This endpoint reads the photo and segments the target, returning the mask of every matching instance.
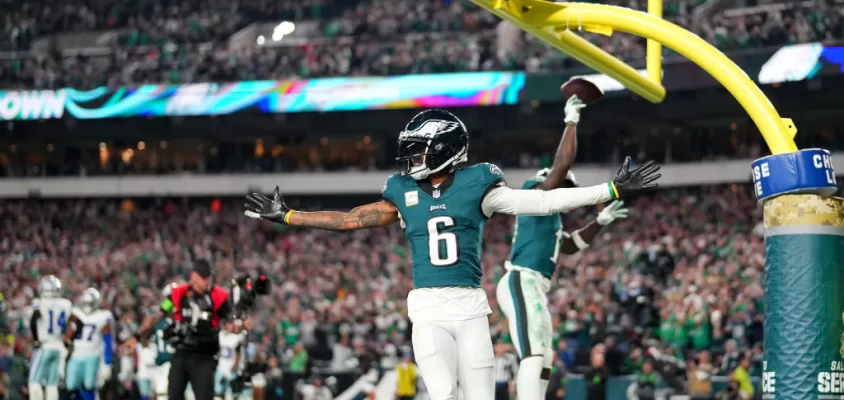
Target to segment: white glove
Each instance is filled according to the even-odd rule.
[[[622,218],[627,218],[628,214],[628,209],[623,207],[625,201],[619,200],[613,202],[603,209],[598,215],[596,219],[597,223],[602,226],[609,225],[617,219]]]
[[[575,125],[579,123],[580,114],[580,110],[586,106],[576,95],[572,95],[567,101],[564,109],[565,115],[564,123],[568,125],[573,124]]]
[[[105,383],[111,378],[112,372],[112,366],[108,365],[101,365],[99,370],[98,377],[98,382],[97,384],[98,388],[104,387]]]

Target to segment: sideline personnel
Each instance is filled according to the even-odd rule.
[[[173,318],[168,330],[176,350],[171,363],[168,394],[170,400],[183,400],[186,387],[189,381],[196,400],[214,400],[213,385],[219,350],[219,335],[221,322],[231,318],[232,312],[228,291],[212,284],[213,268],[206,260],[197,260],[194,265],[189,284],[180,285],[172,289],[171,295],[163,300],[160,307],[160,312],[146,319],[138,334],[124,345],[131,345],[138,340],[145,340],[151,335],[155,326],[162,318]]]

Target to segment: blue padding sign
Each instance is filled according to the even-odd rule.
[[[773,155],[758,159],[752,163],[752,175],[756,196],[759,201],[783,194],[796,193],[809,193],[827,196],[835,194],[837,187],[835,175],[829,151],[822,149],[807,149],[791,153]]]

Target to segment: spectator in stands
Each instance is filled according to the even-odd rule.
[[[751,381],[749,370],[751,366],[751,360],[749,356],[745,356],[740,359],[738,367],[734,370],[730,376],[731,382],[738,386],[738,392],[742,400],[749,400],[753,398],[754,392],[754,387]]]
[[[607,381],[610,375],[609,371],[605,364],[605,354],[604,349],[597,347],[592,351],[591,358],[591,364],[584,376],[587,386],[588,399],[605,399],[606,397]]]
[[[564,340],[559,340],[558,343],[557,356],[556,358],[561,361],[563,367],[565,371],[570,371],[573,369],[575,361],[575,354],[574,350],[569,347],[568,341]]]
[[[301,343],[297,343],[294,347],[289,353],[289,358],[287,362],[288,367],[291,373],[301,374],[305,374],[307,370],[309,359],[308,353],[305,348]]]
[[[405,354],[402,358],[402,362],[395,368],[397,375],[397,390],[396,395],[399,400],[413,400],[416,398],[417,390],[417,372],[415,364],[413,362],[411,354]]]
[[[576,66],[570,57],[534,38],[508,28],[490,13],[468,2],[440,1],[417,3],[408,0],[392,1],[314,1],[320,6],[301,6],[299,1],[285,5],[241,0],[230,4],[214,1],[212,6],[189,0],[166,8],[151,0],[126,5],[112,0],[103,0],[94,8],[83,4],[42,8],[20,1],[0,24],[0,50],[27,50],[35,39],[64,32],[87,33],[111,30],[115,35],[94,35],[100,39],[118,38],[106,55],[50,54],[39,52],[16,55],[0,61],[0,85],[4,89],[49,89],[63,87],[86,89],[96,86],[131,85],[141,83],[179,83],[271,79],[308,78],[329,76],[393,75],[464,71],[523,70],[530,72],[559,72]],[[759,7],[716,14],[692,23],[692,10],[705,1],[668,1],[665,6],[665,16],[725,50],[842,39],[844,22],[836,7],[795,4],[784,7]],[[236,32],[253,23],[272,19],[302,23],[310,20],[321,27],[301,42],[285,40],[264,46],[229,41]],[[645,39],[622,35],[604,36],[585,33],[584,37],[611,53],[629,61],[644,60]],[[609,3],[641,9],[645,3],[613,1]],[[92,38],[88,46],[102,49],[102,45]]]
[[[555,360],[549,379],[549,385],[545,396],[545,400],[564,400],[565,396],[566,378],[566,370],[558,360]]]
[[[650,360],[645,360],[642,366],[641,372],[636,375],[636,380],[630,384],[627,390],[627,400],[653,400],[655,397],[656,390],[661,379],[657,373],[653,370],[653,362]]]
[[[712,378],[714,370],[709,361],[709,351],[702,351],[697,355],[697,360],[691,358],[687,363],[687,368],[689,393],[693,400],[701,400],[710,399],[713,391],[712,384]]]
[[[721,360],[720,368],[719,369],[719,373],[724,374],[728,374],[734,370],[738,367],[741,355],[736,346],[736,341],[731,339],[726,342],[725,352]]]

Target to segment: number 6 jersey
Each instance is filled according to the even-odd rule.
[[[483,233],[487,220],[481,206],[485,196],[490,190],[503,183],[503,176],[499,168],[492,164],[483,163],[459,168],[436,188],[427,181],[417,181],[408,176],[394,175],[387,179],[382,192],[384,197],[398,208],[403,228],[411,248],[414,290],[408,297],[410,318],[414,319],[414,309],[420,306],[441,319],[457,319],[489,314],[489,307],[481,287],[481,257]],[[446,315],[455,308],[453,302],[445,299],[449,295],[441,293],[424,296],[425,292],[419,290],[435,288],[476,289],[462,294],[452,293],[470,303],[458,308],[462,309],[461,315]],[[475,299],[476,291],[480,291],[482,299]],[[441,303],[447,310],[441,308],[430,302]],[[425,296],[427,300],[418,299],[414,303],[414,297]]]

